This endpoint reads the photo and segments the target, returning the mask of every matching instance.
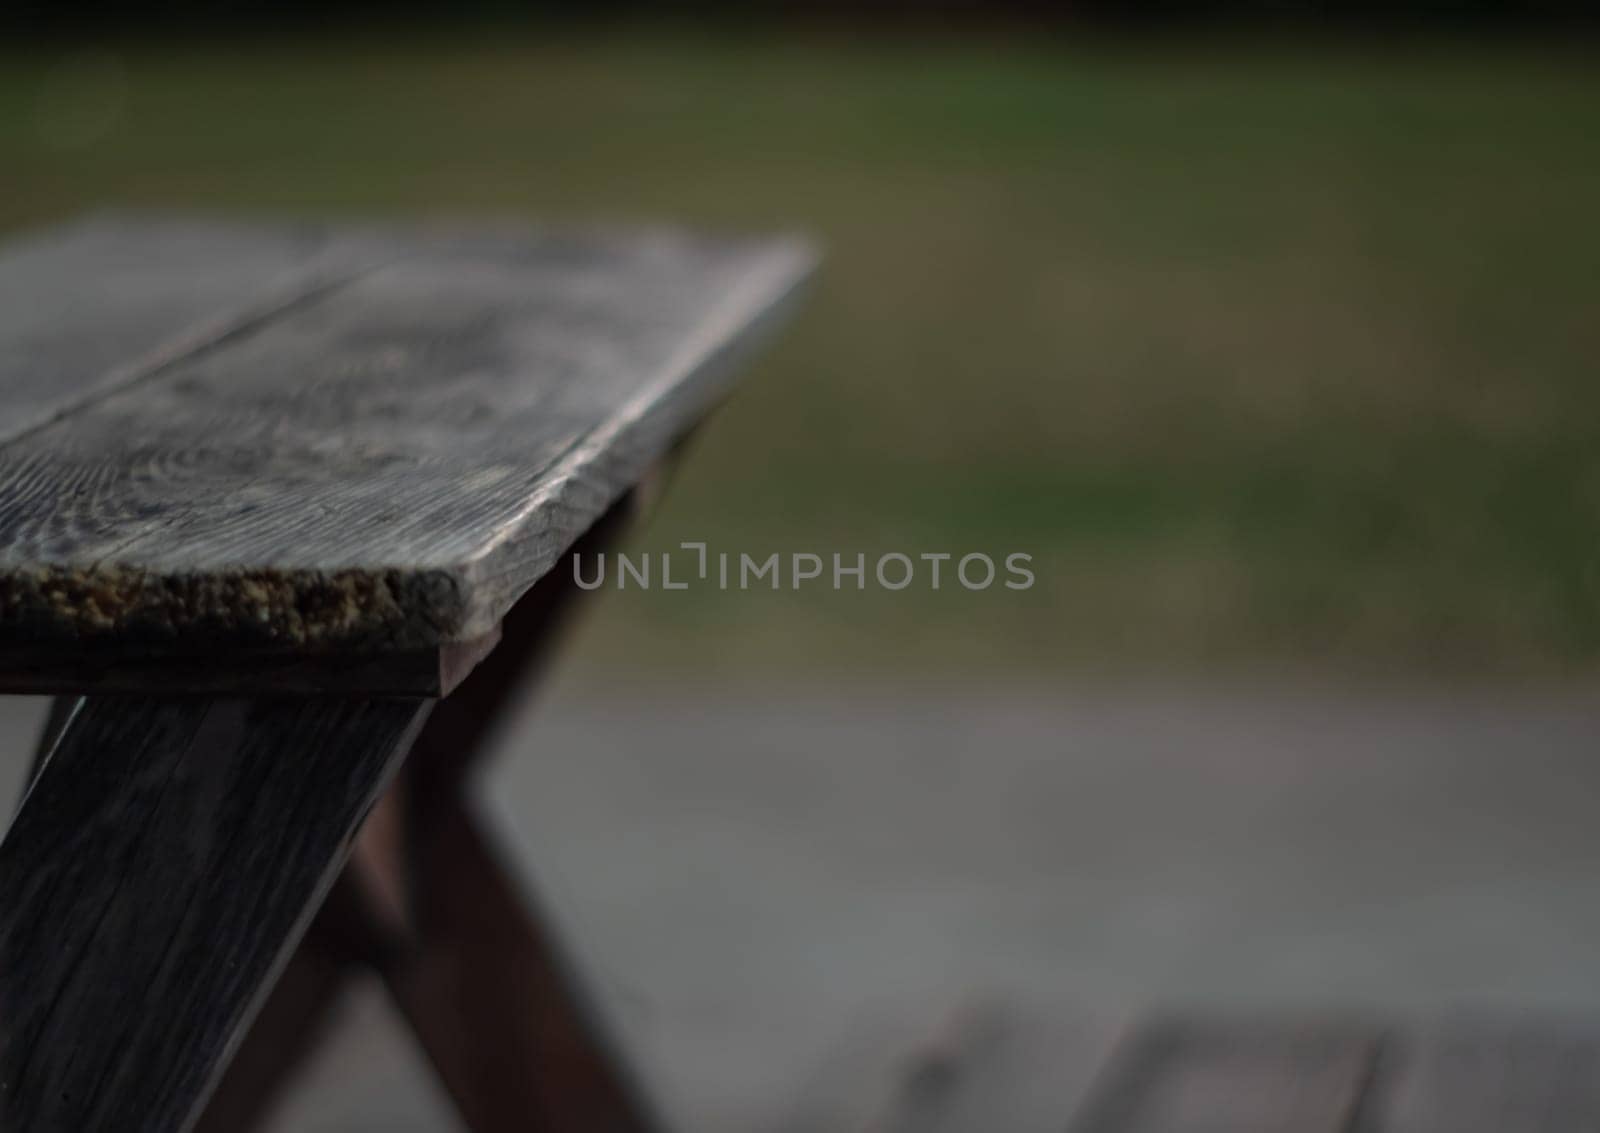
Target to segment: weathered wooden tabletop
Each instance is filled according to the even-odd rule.
[[[663,231],[576,234],[511,228],[412,231],[239,224],[109,216],[25,237],[0,250],[0,690],[135,687],[166,657],[164,681],[224,688],[241,658],[260,668],[337,655],[339,679],[375,691],[445,692],[441,656],[489,636],[510,605],[717,398],[729,366],[810,270],[811,254],[796,240],[703,240]],[[363,670],[359,658],[420,657],[415,673],[389,665]]]

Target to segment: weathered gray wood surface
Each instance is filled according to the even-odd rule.
[[[387,253],[378,240],[337,234],[309,225],[268,229],[154,219],[134,223],[101,217],[19,239],[0,260],[0,443],[45,424],[98,395],[134,380],[189,352],[249,327],[381,262]]]
[[[302,228],[239,228],[127,219],[34,238],[0,258],[0,295],[20,299],[0,320],[0,649],[69,643],[76,651],[253,650],[382,652],[432,647],[481,635],[723,390],[731,361],[772,318],[810,268],[810,253],[792,241],[705,241],[668,233],[566,235],[507,229],[460,234],[322,233]]]

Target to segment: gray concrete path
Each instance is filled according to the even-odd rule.
[[[926,1002],[929,1014],[978,991],[1113,1010],[1152,1003],[1434,1011],[1464,1008],[1600,1012],[1600,696],[1581,691],[1232,685],[1062,684],[1058,687],[894,687],[757,691],[686,684],[565,688],[531,709],[483,793],[607,990],[607,998],[673,1109],[695,1130],[773,1129],[851,1029]],[[447,1106],[423,1084],[417,1055],[387,1030],[379,998],[357,995],[333,1056],[290,1101],[280,1127],[305,1131],[451,1129]],[[38,704],[0,700],[0,778],[18,778]]]

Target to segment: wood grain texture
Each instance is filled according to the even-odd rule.
[[[1352,1133],[1562,1133],[1600,1129],[1600,1026],[1476,1022],[1433,1026],[1405,1033],[1386,1046],[1370,1099]]]
[[[344,238],[348,247],[384,247],[384,259],[130,380],[91,379],[95,394],[0,443],[0,644],[69,642],[79,649],[411,650],[480,636],[725,388],[732,362],[774,318],[811,266],[810,253],[792,241],[704,241],[664,232],[570,235],[503,229],[458,235],[364,232]],[[0,371],[0,407],[18,399],[40,413],[31,382],[53,347],[38,346],[25,366]],[[141,228],[103,224],[81,240],[115,246],[121,259],[138,260]],[[100,313],[88,302],[70,312],[80,334],[91,338]],[[74,245],[70,271],[95,263],[95,248]],[[18,257],[51,260],[33,245],[0,261],[0,278]],[[209,225],[188,238],[200,245],[223,238]],[[15,337],[29,332],[21,321],[1,323]],[[145,252],[154,261],[169,225]]]
[[[0,1130],[39,1133],[137,1129],[154,1133],[184,1128],[345,856],[352,834],[397,765],[431,702],[413,699],[235,700],[91,698],[71,717],[0,847]]]
[[[46,231],[18,243],[0,261],[0,443],[37,428],[106,392],[148,376],[175,359],[250,327],[380,262],[387,256],[382,240],[332,232],[320,225],[283,225],[262,229],[152,218],[132,223],[105,215]]]
[[[1145,1023],[1123,1043],[1095,1085],[1089,1101],[1067,1127],[1073,1133],[1348,1133],[1372,1079],[1382,1035],[1371,1029],[1324,1024],[1265,1024],[1173,1020]]]

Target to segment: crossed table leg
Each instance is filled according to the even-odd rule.
[[[76,1133],[93,1130],[240,1130],[249,1127],[315,1039],[345,976],[362,966],[377,970],[470,1129],[478,1133],[554,1130],[641,1133],[659,1126],[536,912],[524,906],[466,805],[461,785],[499,714],[514,700],[571,602],[575,588],[561,570],[538,584],[505,619],[501,644],[451,696],[436,705],[424,699],[144,697],[99,696],[56,704],[45,741],[48,752],[0,849],[0,1133]],[[598,543],[618,520],[616,510],[585,539]]]

